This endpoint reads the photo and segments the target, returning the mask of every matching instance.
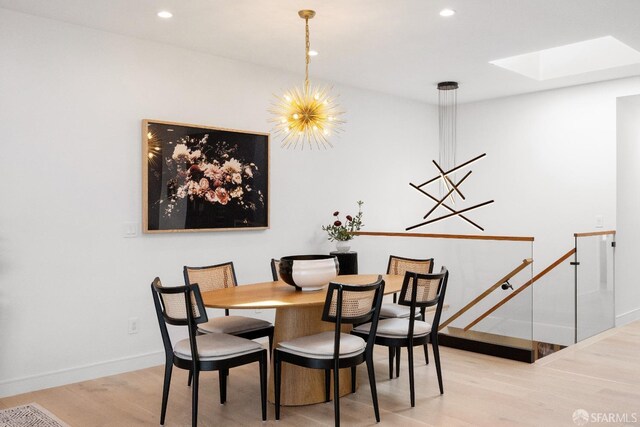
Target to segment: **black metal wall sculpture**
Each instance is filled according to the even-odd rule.
[[[463,213],[485,206],[494,202],[494,200],[490,200],[473,206],[457,210],[445,203],[446,198],[450,198],[452,204],[455,204],[454,197],[454,192],[463,200],[467,199],[459,188],[464,181],[471,175],[472,171],[467,172],[458,182],[454,182],[451,178],[452,174],[463,168],[484,157],[486,153],[482,154],[445,172],[438,163],[434,159],[433,162],[438,171],[438,175],[422,184],[416,185],[410,182],[410,186],[414,188],[432,200],[437,203],[424,215],[423,219],[427,219],[435,212],[437,208],[441,206],[447,209],[450,213],[436,218],[430,219],[406,228],[407,231],[432,223],[454,216],[457,216],[484,232],[483,228],[462,214]],[[446,193],[440,198],[433,196],[422,188],[429,184],[442,181],[446,189]]]

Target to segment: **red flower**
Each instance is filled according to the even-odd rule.
[[[338,227],[342,225],[341,221],[337,220],[334,222],[334,226]]]
[[[339,215],[339,211],[335,211],[333,214],[333,216],[337,216],[336,217]]]
[[[347,215],[346,218],[348,221],[352,221],[354,219],[349,215]]]

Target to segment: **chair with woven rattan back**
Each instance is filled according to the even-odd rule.
[[[356,381],[356,366],[366,361],[376,421],[380,421],[373,360],[373,348],[380,307],[384,291],[384,282],[379,275],[375,282],[367,285],[351,285],[336,283],[329,283],[322,316],[322,320],[336,324],[334,330],[297,338],[279,343],[273,351],[275,390],[275,410],[276,420],[280,419],[281,366],[284,362],[312,369],[323,369],[325,373],[325,401],[330,401],[330,387],[331,373],[333,369],[335,426],[340,426],[339,381],[339,369],[351,368],[351,389],[355,393]],[[365,322],[370,322],[372,334],[367,340],[341,332],[341,324],[359,324]]]
[[[424,259],[414,259],[390,255],[387,268],[387,274],[399,275],[404,276],[407,271],[422,274],[428,274],[432,273],[434,262],[434,258]],[[408,318],[412,312],[409,307],[397,304],[397,293],[393,293],[393,303],[387,303],[383,302],[381,309],[380,318]],[[400,366],[400,348],[394,349],[389,346],[389,378],[393,379],[393,364],[395,358],[396,370],[396,377],[399,376]],[[425,309],[423,308],[414,314],[420,317],[421,320],[425,320]],[[429,363],[428,352],[428,346],[425,344],[424,349],[425,360],[427,364]]]
[[[227,308],[224,317],[211,318],[207,323],[199,325],[199,331],[203,333],[226,333],[249,339],[254,339],[264,337],[268,337],[269,341],[269,350],[271,351],[273,343],[273,336],[274,326],[269,322],[264,320],[246,316],[230,315]],[[185,284],[190,284],[197,283],[203,293],[209,291],[237,286],[237,282],[233,262],[227,262],[222,264],[200,267],[194,267],[184,266],[183,271]]]
[[[433,349],[440,393],[443,394],[443,387],[441,367],[438,343],[438,332],[448,279],[448,270],[444,266],[439,274],[422,274],[406,272],[399,298],[398,304],[409,307],[413,310],[436,306],[434,318],[431,324],[412,316],[405,318],[395,318],[381,319],[374,333],[374,326],[370,323],[360,325],[353,329],[351,333],[364,339],[368,339],[375,333],[375,343],[392,348],[406,347],[408,352],[409,378],[411,407],[415,406],[415,396],[413,346],[423,346],[431,342]]]
[[[193,377],[192,394],[192,426],[197,426],[199,375],[201,371],[219,371],[220,402],[224,404],[226,400],[227,380],[227,372],[232,368],[254,362],[259,362],[262,420],[266,422],[267,351],[259,344],[253,341],[235,336],[221,333],[197,334],[198,325],[205,324],[208,320],[198,285],[197,284],[174,287],[164,287],[159,278],[155,278],[151,286],[154,304],[165,350],[165,369],[160,424],[164,425],[173,366],[188,370]],[[179,341],[173,345],[166,325],[187,326],[188,338]]]

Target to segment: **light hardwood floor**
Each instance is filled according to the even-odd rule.
[[[640,426],[640,321],[629,325],[611,330],[531,364],[510,361],[442,347],[442,355],[445,395],[439,395],[434,364],[425,366],[421,351],[417,351],[416,381],[418,386],[415,409],[409,406],[406,352],[399,379],[388,380],[386,348],[377,348],[375,353],[382,426],[521,426],[575,426],[572,417],[575,410],[583,409],[590,413],[613,413],[633,421],[634,414]],[[131,426],[158,425],[163,371],[162,366],[148,369],[0,399],[0,409],[36,401],[73,427],[96,426]],[[269,405],[267,424],[260,421],[259,396],[257,366],[248,365],[231,371],[227,404],[219,405],[217,373],[203,373],[200,388],[199,426],[257,425],[300,426],[308,427],[333,424],[333,403],[296,407],[282,407],[281,421],[274,421],[273,405]],[[341,399],[342,421],[344,425],[375,425],[365,367],[358,368],[360,386],[357,393]],[[190,390],[186,385],[187,376],[183,370],[174,369],[166,426],[190,426]]]

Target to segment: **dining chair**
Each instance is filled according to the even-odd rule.
[[[280,261],[281,260],[272,258],[271,261],[271,269],[273,281],[277,281],[280,280],[279,267]]]
[[[443,385],[438,342],[438,331],[448,279],[448,271],[444,266],[439,274],[420,274],[413,272],[406,272],[399,297],[398,304],[410,307],[412,310],[436,306],[433,323],[430,324],[413,316],[406,318],[395,318],[381,319],[377,326],[369,323],[358,326],[353,329],[351,333],[364,339],[369,339],[375,334],[375,344],[386,346],[392,348],[407,347],[408,357],[411,407],[415,407],[415,396],[413,346],[426,345],[430,340],[432,344],[440,392],[443,395]]]
[[[201,371],[219,371],[220,404],[226,403],[227,375],[229,369],[254,362],[259,362],[259,367],[262,419],[266,422],[267,351],[259,344],[253,341],[228,334],[216,333],[197,335],[198,326],[208,321],[198,284],[173,287],[164,287],[158,277],[150,284],[165,351],[165,368],[160,423],[164,425],[173,366],[190,371],[193,376],[192,395],[192,426],[197,426],[199,377]],[[166,325],[187,326],[188,338],[180,340],[173,345]]]
[[[276,420],[280,419],[281,363],[288,363],[308,368],[325,370],[325,401],[330,401],[330,387],[331,373],[333,369],[335,426],[340,426],[339,381],[339,370],[351,367],[351,390],[355,393],[356,383],[356,366],[366,361],[376,422],[380,421],[373,360],[373,348],[381,303],[384,291],[384,282],[379,275],[375,282],[364,285],[350,285],[331,282],[329,283],[321,320],[334,323],[334,331],[328,331],[312,335],[295,338],[289,341],[280,342],[273,352],[274,368],[275,412]],[[372,334],[366,340],[359,337],[341,332],[342,324],[357,324],[369,321]]]
[[[206,323],[199,325],[198,330],[202,333],[225,333],[248,339],[254,339],[264,337],[268,337],[269,341],[269,351],[271,352],[273,345],[273,340],[274,326],[269,322],[264,320],[246,316],[230,315],[228,309],[225,309],[225,316],[211,319]],[[200,287],[202,292],[237,286],[237,282],[233,262],[224,263],[210,266],[196,267],[184,266],[183,269],[184,280],[186,285],[197,283]]]
[[[387,267],[387,274],[400,275],[404,276],[407,271],[423,274],[428,274],[432,273],[434,261],[434,258],[424,259],[416,259],[401,257],[394,255],[390,255]],[[408,318],[412,312],[409,307],[397,304],[397,293],[393,293],[393,303],[387,303],[383,302],[380,314],[380,319],[389,318]],[[389,347],[389,378],[393,379],[393,366],[395,358],[396,373],[396,377],[399,377],[400,368],[401,352],[400,347],[396,348]],[[414,311],[416,316],[420,316],[421,320],[425,321],[425,310]],[[427,344],[424,347],[425,363],[429,365],[428,351]]]

